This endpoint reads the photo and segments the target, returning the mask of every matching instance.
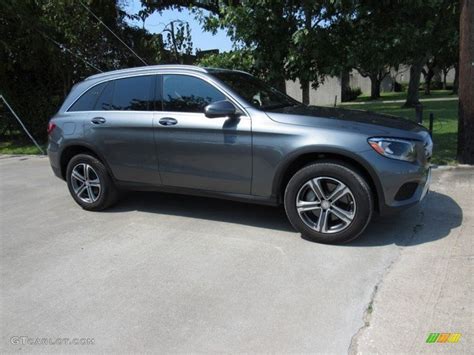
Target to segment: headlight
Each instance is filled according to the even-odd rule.
[[[389,158],[406,161],[413,162],[416,160],[416,149],[415,142],[407,140],[392,138],[383,138],[377,137],[368,139],[369,144],[376,152]]]

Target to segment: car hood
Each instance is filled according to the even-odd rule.
[[[393,129],[405,131],[409,131],[415,133],[427,131],[424,127],[407,119],[400,117],[368,111],[326,107],[297,105],[299,106],[288,107],[266,111],[266,114],[273,120],[281,123],[298,125],[313,126],[318,126],[321,118],[341,121],[347,123],[358,123],[371,125],[374,128],[380,128],[385,131],[383,128]]]

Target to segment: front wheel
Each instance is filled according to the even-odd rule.
[[[371,190],[364,178],[355,170],[345,164],[337,162],[319,162],[307,166],[298,171],[290,180],[286,188],[284,199],[285,210],[293,227],[305,237],[316,242],[325,243],[344,243],[354,239],[361,234],[368,224],[371,218],[373,209],[373,199]]]

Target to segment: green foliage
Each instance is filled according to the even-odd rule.
[[[199,59],[197,64],[204,67],[209,67],[229,69],[240,70],[256,75],[260,74],[255,66],[255,59],[252,52],[248,50],[236,50],[217,54],[210,54],[203,57]]]
[[[183,64],[185,60],[185,55],[192,55],[193,45],[191,38],[191,32],[190,28],[189,23],[179,20],[175,20],[168,23],[165,27],[162,32],[166,35],[165,47],[169,50],[170,56],[171,61],[175,63],[179,63]]]
[[[45,128],[48,120],[56,111],[73,84],[100,70],[104,71],[133,66],[142,65],[140,61],[96,20],[78,1],[60,0],[2,0],[0,4],[0,66],[0,93],[4,95],[35,137],[43,142],[47,136]],[[162,46],[159,36],[152,35],[141,29],[127,26],[125,21],[126,15],[115,0],[80,0],[87,6],[110,28],[149,63],[155,63],[159,60]]]
[[[296,13],[298,9],[295,3],[282,0],[248,0],[241,2],[229,2],[221,5],[218,14],[212,14],[202,15],[202,20],[205,30],[214,31],[218,28],[225,28],[236,45],[252,51],[254,58],[254,67],[257,72],[261,73],[276,86],[282,88],[286,76],[284,72],[285,62],[288,56],[291,38],[296,29]]]

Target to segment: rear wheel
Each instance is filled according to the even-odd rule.
[[[354,239],[361,234],[368,224],[371,218],[373,209],[373,200],[371,190],[367,183],[357,171],[349,166],[338,162],[319,162],[307,166],[298,171],[290,180],[285,191],[284,203],[287,215],[294,228],[307,238],[320,243],[343,243]]]
[[[68,164],[66,174],[68,187],[72,197],[83,209],[94,211],[99,211],[111,206],[118,198],[118,191],[113,181],[103,163],[93,156],[85,154],[80,154],[73,157]]]

